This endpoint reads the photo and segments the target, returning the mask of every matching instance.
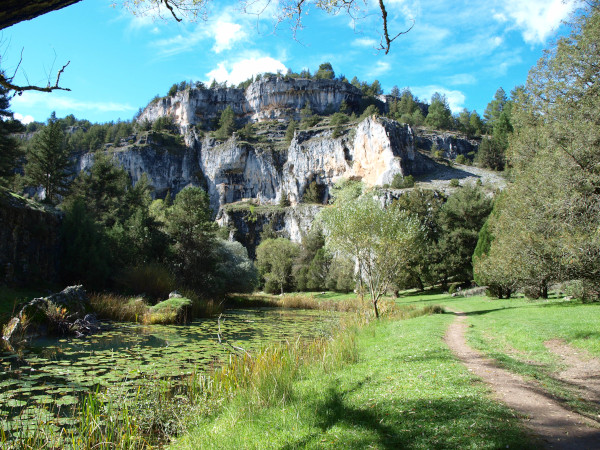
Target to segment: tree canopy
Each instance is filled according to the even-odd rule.
[[[530,73],[525,87],[518,92],[512,111],[514,132],[508,152],[508,159],[513,168],[514,182],[506,192],[496,214],[490,219],[489,227],[493,240],[488,254],[479,258],[476,267],[477,274],[484,282],[533,288],[539,295],[544,296],[550,283],[578,279],[590,285],[597,296],[600,291],[600,238],[598,231],[600,216],[600,130],[597,125],[600,114],[600,73],[598,66],[600,59],[600,2],[594,0],[575,21],[570,35],[559,40],[555,47],[547,51]]]

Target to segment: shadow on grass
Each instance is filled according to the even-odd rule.
[[[299,440],[287,444],[284,449],[335,447],[335,438],[344,442],[345,448],[368,448],[372,447],[388,449],[417,448],[515,448],[527,449],[536,447],[527,437],[516,423],[514,415],[505,408],[484,398],[467,397],[451,399],[424,399],[403,402],[397,401],[375,405],[367,401],[364,405],[358,406],[350,404],[345,398],[359,388],[355,388],[348,392],[340,392],[336,386],[328,390],[325,400],[311,407],[315,413],[315,425],[321,430]]]

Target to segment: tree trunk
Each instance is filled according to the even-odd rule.
[[[52,11],[55,11],[70,5],[77,3],[82,0],[2,0],[2,8],[0,12],[0,30],[25,20],[29,20]]]
[[[374,300],[373,303],[375,314],[376,319],[379,319],[379,313],[377,304],[377,300]]]

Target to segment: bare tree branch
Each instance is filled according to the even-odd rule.
[[[413,18],[412,24],[407,30],[400,32],[390,39],[388,28],[387,13],[383,0],[379,0],[379,6],[382,14],[383,28],[383,33],[382,40],[380,44],[380,50],[385,50],[385,54],[389,53],[391,43],[400,36],[408,33],[413,28],[415,23]]]
[[[176,15],[173,8],[169,2],[171,0],[162,0],[162,1],[166,7],[171,13],[173,17],[177,22],[181,22],[183,20],[180,18]]]
[[[23,91],[28,91],[51,92],[57,90],[70,91],[70,89],[59,86],[60,78],[64,72],[65,68],[70,64],[70,60],[58,71],[55,83],[51,86],[50,80],[46,87],[37,86],[33,85],[17,85],[12,82],[13,78],[8,78],[2,73],[0,73],[0,85],[7,89],[15,92],[15,94],[21,95]]]

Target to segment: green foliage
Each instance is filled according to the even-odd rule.
[[[24,131],[25,127],[18,121],[13,119],[12,113],[9,109],[9,103],[8,90],[0,85],[0,186],[5,186],[9,185],[15,174],[15,168],[19,165],[18,161],[22,153],[19,141],[12,136],[12,134]]]
[[[223,294],[228,292],[243,293],[253,292],[258,287],[259,283],[258,272],[253,262],[249,259],[247,251],[239,242],[223,240],[220,239],[216,241],[216,263],[214,276],[216,285],[212,287],[212,291]]]
[[[167,212],[166,228],[169,235],[173,240],[172,253],[173,268],[178,281],[183,285],[202,293],[211,292],[213,281],[213,274],[216,262],[214,251],[217,227],[212,218],[212,212],[210,208],[208,196],[204,190],[196,187],[187,187],[178,193],[171,208]]]
[[[228,139],[233,133],[236,129],[235,116],[234,112],[230,105],[222,111],[219,121],[219,128],[215,132],[215,136],[217,139],[224,140]]]
[[[83,199],[79,198],[65,206],[65,215],[61,228],[61,278],[67,284],[83,284],[90,289],[100,289],[104,287],[111,270],[111,264],[112,258],[102,228],[98,225]]]
[[[282,191],[279,202],[279,206],[282,208],[286,208],[290,206],[291,205],[287,192],[283,191]]]
[[[335,112],[331,117],[330,124],[334,127],[333,134],[333,138],[339,137],[342,133],[342,126],[348,123],[351,119],[345,114],[340,112]]]
[[[500,145],[497,140],[491,139],[484,137],[482,140],[475,158],[475,162],[483,167],[486,167],[495,170],[503,170],[506,162],[504,149]]]
[[[128,267],[122,270],[116,277],[116,281],[120,291],[134,295],[142,293],[154,299],[166,298],[176,287],[176,283],[172,274],[165,264],[153,262],[143,264],[139,264],[134,267]]]
[[[354,200],[358,198],[363,192],[364,186],[362,182],[358,180],[350,179],[342,179],[337,182],[331,187],[330,192],[331,201],[341,201],[339,202]]]
[[[168,132],[175,133],[178,131],[174,121],[173,117],[169,115],[165,115],[158,118],[152,123],[152,130],[156,132]]]
[[[452,115],[445,95],[435,92],[432,97],[427,116],[425,120],[425,124],[436,129],[443,130],[452,129]]]
[[[592,285],[600,286],[600,243],[597,232],[600,215],[597,207],[599,179],[597,168],[600,161],[599,133],[595,118],[598,117],[597,62],[600,58],[600,50],[597,43],[600,38],[600,10],[596,1],[574,20],[571,35],[559,40],[556,46],[547,52],[530,73],[526,86],[518,91],[511,113],[511,121],[514,131],[508,155],[515,181],[507,190],[498,215],[490,225],[494,238],[488,257],[480,264],[481,275],[495,282],[525,287],[532,286],[543,292],[553,283],[575,279],[584,280]]]
[[[465,164],[467,161],[466,157],[462,154],[460,154],[456,156],[455,161],[458,164]]]
[[[369,117],[374,116],[378,116],[380,113],[379,109],[373,104],[371,104],[365,109],[359,119],[361,121]]]
[[[298,125],[296,121],[292,119],[293,120],[290,120],[286,129],[285,138],[286,143],[289,145],[293,139]]]
[[[460,183],[458,179],[454,178],[450,180],[449,185],[450,187],[454,187],[455,188],[460,187]]]
[[[415,179],[412,175],[408,175],[404,177],[401,173],[397,173],[394,177],[390,186],[394,189],[401,189],[410,188],[414,187],[415,183]]]
[[[441,230],[441,234],[437,244],[438,260],[436,270],[444,285],[451,279],[455,281],[469,283],[473,277],[472,256],[478,241],[478,234],[492,209],[492,202],[479,187],[466,184],[450,197],[440,210],[438,222]]]
[[[44,189],[46,201],[56,204],[58,200],[58,196],[66,194],[69,185],[68,181],[72,164],[70,160],[70,151],[67,145],[65,135],[53,112],[45,128],[35,135],[30,144],[25,171],[28,183],[34,186],[40,186]]]
[[[397,271],[403,264],[412,250],[418,234],[418,222],[406,212],[394,206],[383,209],[379,202],[367,194],[351,200],[339,196],[332,206],[321,210],[320,217],[325,227],[327,247],[357,261],[360,277],[367,286],[376,317],[379,317],[378,302],[391,284]]]
[[[314,180],[310,182],[303,195],[303,201],[306,203],[322,204],[324,195],[324,185],[319,184]]]
[[[248,141],[252,141],[256,140],[256,133],[254,125],[252,123],[248,123],[245,125],[239,131],[238,129],[238,134],[241,139]]]
[[[274,239],[266,239],[256,248],[256,265],[260,275],[264,281],[264,291],[273,293],[278,292],[283,293],[293,287],[292,271],[294,260],[297,256],[299,252],[299,246],[284,238],[278,238]]]
[[[331,80],[335,78],[335,73],[333,69],[331,64],[328,62],[320,64],[320,65],[317,72],[315,73],[314,78],[317,79],[329,79]]]
[[[319,123],[320,119],[318,115],[314,114],[307,100],[304,108],[301,110],[301,114],[300,129],[304,130],[313,127]]]
[[[440,258],[437,249],[437,243],[441,236],[442,231],[439,224],[440,211],[446,199],[440,193],[429,190],[415,189],[400,196],[395,202],[395,207],[407,212],[419,222],[419,232],[415,244],[415,251],[408,254],[404,264],[399,268],[393,281],[394,289],[416,288],[423,290],[426,284],[436,284],[438,280],[438,274],[435,266]]]

